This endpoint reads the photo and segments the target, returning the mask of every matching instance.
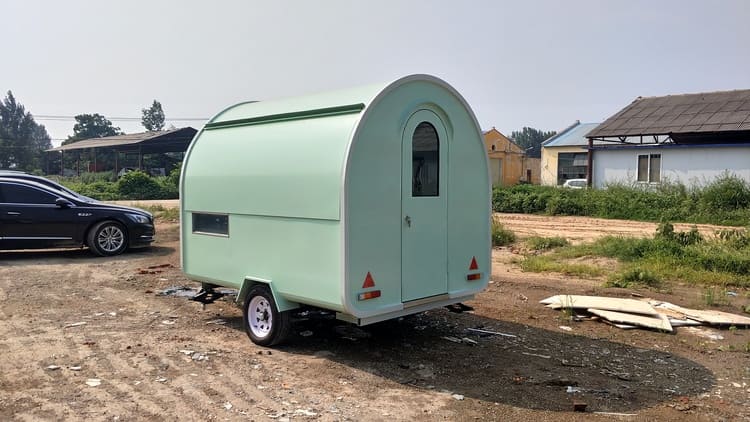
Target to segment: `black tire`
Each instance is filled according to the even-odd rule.
[[[120,254],[126,250],[128,246],[128,239],[126,230],[122,225],[114,221],[103,221],[96,224],[89,230],[87,238],[87,244],[93,253],[100,256],[112,256]]]
[[[246,332],[250,339],[256,344],[262,346],[274,346],[284,341],[288,336],[291,330],[291,323],[290,312],[279,312],[272,294],[267,285],[255,284],[249,291],[245,299],[243,309],[243,324]]]

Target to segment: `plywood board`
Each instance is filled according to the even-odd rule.
[[[659,314],[648,302],[633,299],[615,298],[595,296],[563,295],[558,295],[544,300],[542,303],[548,302],[547,307],[555,309],[565,308],[584,309],[595,309],[658,316]]]
[[[670,323],[672,327],[689,326],[699,326],[705,324],[702,322],[689,319],[677,319],[669,318]]]
[[[588,309],[589,312],[606,319],[611,322],[618,324],[634,325],[648,328],[657,329],[663,331],[672,332],[673,330],[668,318],[664,315],[651,316],[631,314],[632,313],[619,312],[596,309]]]
[[[666,309],[684,314],[687,318],[713,325],[725,325],[746,326],[750,326],[750,318],[730,313],[714,310],[698,310],[685,308],[666,302],[655,303],[657,309]]]

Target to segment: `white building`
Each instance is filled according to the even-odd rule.
[[[638,98],[632,103],[589,132],[586,136],[593,144],[588,150],[592,154],[593,164],[588,175],[594,187],[600,188],[612,183],[632,183],[655,184],[666,182],[676,182],[688,185],[704,185],[725,174],[733,174],[750,182],[750,90],[731,91]]]

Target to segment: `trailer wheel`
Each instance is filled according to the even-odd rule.
[[[264,285],[256,285],[251,287],[245,299],[243,310],[245,330],[252,341],[261,346],[272,346],[281,343],[287,338],[291,328],[291,322],[289,312],[279,312],[270,289]]]

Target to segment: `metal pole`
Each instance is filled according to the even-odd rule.
[[[592,187],[593,161],[593,139],[588,137],[588,143],[587,166],[587,185],[589,188]]]

